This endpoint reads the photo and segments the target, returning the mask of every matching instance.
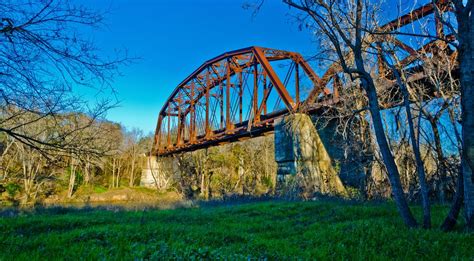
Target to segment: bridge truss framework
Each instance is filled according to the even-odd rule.
[[[163,156],[231,142],[270,133],[273,129],[275,119],[292,112],[314,112],[325,106],[336,104],[339,100],[339,94],[343,85],[340,79],[342,68],[336,62],[329,66],[322,77],[318,76],[299,53],[254,46],[222,54],[206,62],[179,84],[167,100],[159,114],[154,141],[154,154]],[[384,39],[406,53],[401,61],[402,69],[410,68],[412,81],[423,78],[423,72],[416,64],[424,54],[447,50],[445,39],[456,40],[451,36],[444,35],[444,26],[434,13],[439,12],[443,13],[452,11],[446,1],[440,1],[437,6],[429,3],[378,28],[380,32],[391,32],[430,16],[436,32],[436,38],[416,49],[393,36]],[[382,60],[382,51],[378,56],[378,77],[387,79],[393,86],[397,85],[393,76]],[[379,44],[380,39],[373,39],[374,46]]]

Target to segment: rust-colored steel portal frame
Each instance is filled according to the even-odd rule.
[[[183,81],[178,86],[169,97],[159,114],[155,136],[153,153],[162,156],[221,144],[261,135],[272,131],[275,119],[289,113],[300,111],[308,112],[315,111],[324,106],[335,104],[339,99],[338,94],[342,85],[339,79],[342,70],[336,62],[329,67],[321,79],[298,53],[254,46],[226,53],[207,61]],[[438,6],[431,4],[425,5],[380,27],[382,33],[396,30],[434,13],[437,9],[440,13],[450,11],[445,1],[439,1]],[[420,53],[435,53],[440,44],[440,40],[432,41],[417,50],[390,36],[390,43],[407,53],[401,63],[407,67],[420,59]],[[394,78],[389,76],[388,70],[379,56],[379,76],[394,82]],[[436,36],[443,38],[443,26],[439,20],[435,18]],[[380,44],[380,39],[374,40],[374,44]],[[420,78],[419,74],[413,73],[414,77]]]

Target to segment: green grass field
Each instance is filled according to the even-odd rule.
[[[446,233],[437,230],[407,229],[403,226],[394,206],[388,203],[374,204],[350,203],[337,201],[323,202],[285,202],[271,201],[258,203],[168,210],[125,211],[57,209],[41,211],[36,213],[0,218],[0,260],[103,259],[125,260],[142,259],[253,259],[363,259],[380,260],[385,259],[422,260],[474,260],[474,234],[461,231]],[[448,208],[434,207],[434,223],[439,224]]]

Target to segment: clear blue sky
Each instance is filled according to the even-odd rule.
[[[109,112],[107,118],[121,123],[128,128],[136,127],[142,129],[146,134],[154,131],[158,113],[167,97],[182,80],[205,61],[227,51],[255,45],[295,51],[308,55],[316,53],[316,46],[312,41],[310,31],[298,31],[298,26],[288,14],[289,9],[278,0],[267,0],[256,17],[252,17],[252,11],[241,7],[250,0],[208,0],[204,1],[188,0],[179,1],[167,0],[81,0],[84,5],[101,10],[110,10],[106,23],[106,27],[92,33],[91,37],[102,51],[107,52],[115,48],[128,49],[129,55],[141,57],[139,61],[121,70],[123,76],[116,79],[113,85],[121,105]]]

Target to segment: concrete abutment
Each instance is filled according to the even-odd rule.
[[[275,124],[275,160],[278,164],[277,171],[277,193],[286,197],[310,197],[315,193],[333,195],[345,195],[346,191],[343,184],[340,179],[337,172],[333,167],[333,163],[311,119],[307,114],[295,113],[284,117],[278,120]]]

